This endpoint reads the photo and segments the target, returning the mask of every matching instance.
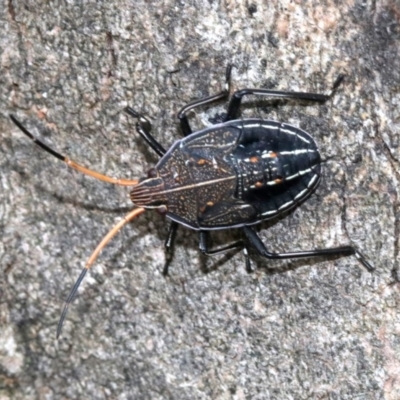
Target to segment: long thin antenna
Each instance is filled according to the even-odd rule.
[[[70,167],[82,173],[102,181],[122,186],[133,186],[138,184],[138,180],[121,179],[107,176],[99,173],[95,171],[89,169],[75,162],[67,157],[62,155],[51,148],[38,139],[23,126],[14,116],[10,114],[10,118],[17,127],[36,144],[47,152],[55,157],[60,160],[64,162]]]
[[[87,272],[98,256],[101,251],[107,244],[118,232],[123,226],[130,222],[146,210],[143,208],[136,208],[128,214],[111,229],[101,241],[91,255],[88,260],[78,279],[77,280],[68,296],[66,301],[58,324],[56,337],[58,339],[62,331],[63,324],[68,310],[69,305],[73,300],[78,289]]]

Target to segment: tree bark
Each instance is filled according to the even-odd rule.
[[[59,2],[6,0],[0,10],[0,171],[0,268],[0,399],[28,399],[32,398],[205,399],[400,399],[399,279],[400,83],[400,8],[396,1],[234,1],[169,1]],[[143,177],[159,158],[136,133],[134,120],[122,112],[128,104],[151,119],[154,135],[166,149],[182,135],[175,117],[178,109],[192,100],[217,93],[223,87],[226,64],[233,63],[232,91],[247,87],[328,93],[339,73],[347,76],[331,101],[323,105],[274,101],[252,97],[245,100],[240,115],[289,122],[315,136],[323,158],[323,179],[314,196],[282,220],[262,224],[256,229],[270,251],[291,251],[355,244],[377,269],[373,275],[362,268],[355,257],[293,261],[267,261],[250,254],[255,272],[247,275],[242,253],[206,259],[199,253],[197,233],[180,227],[169,277],[163,278],[164,246],[168,221],[151,210],[123,229],[101,255],[83,283],[67,317],[61,339],[55,340],[56,327],[63,303],[89,255],[109,229],[132,208],[126,189],[103,183],[75,172],[36,146],[15,127],[7,116],[11,113],[45,143],[79,163],[110,176],[133,179]],[[226,110],[225,102],[212,107],[201,108],[190,114],[190,123],[197,129],[214,124]],[[215,246],[240,238],[240,231],[213,232]]]

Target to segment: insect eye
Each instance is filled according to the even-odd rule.
[[[157,172],[156,168],[153,168],[149,169],[147,174],[148,176],[148,178],[154,178],[158,176],[158,170]]]

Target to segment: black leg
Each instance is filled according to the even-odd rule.
[[[217,94],[201,99],[192,102],[185,106],[178,112],[178,116],[183,134],[186,136],[190,135],[192,132],[191,128],[189,124],[188,119],[186,114],[191,110],[199,106],[202,106],[225,98],[229,96],[230,80],[232,65],[229,64],[226,69],[225,82],[225,86],[224,90]]]
[[[199,248],[201,252],[205,255],[209,256],[213,256],[221,254],[234,249],[243,249],[243,251],[245,258],[246,271],[250,273],[252,270],[250,261],[247,249],[243,240],[239,240],[225,246],[210,250],[208,247],[209,235],[209,231],[199,231]]]
[[[374,271],[375,269],[355,247],[348,246],[335,248],[293,252],[287,253],[269,253],[265,246],[255,231],[252,227],[247,226],[243,228],[243,231],[249,241],[260,255],[269,259],[291,259],[300,258],[321,257],[333,255],[338,255],[347,256],[354,255],[363,266],[370,272]]]
[[[330,99],[334,94],[336,90],[342,82],[344,78],[344,75],[339,75],[336,80],[332,88],[330,93],[327,95],[312,93],[302,92],[280,91],[265,89],[248,89],[248,88],[237,91],[233,94],[231,98],[228,106],[228,110],[226,120],[227,121],[234,119],[236,116],[242,100],[244,96],[251,95],[259,95],[263,96],[276,97],[286,99],[305,100],[309,101],[313,101],[322,103]]]
[[[149,120],[142,115],[137,112],[130,107],[125,107],[124,111],[131,116],[138,119],[138,121],[136,124],[136,129],[139,134],[149,145],[161,158],[167,151],[163,147],[150,133],[151,129],[151,124]]]
[[[168,234],[164,244],[165,248],[165,252],[166,260],[163,270],[163,274],[164,276],[168,275],[168,273],[169,265],[172,259],[173,255],[174,242],[175,240],[176,234],[178,227],[179,226],[177,222],[173,221],[172,220],[168,230]]]

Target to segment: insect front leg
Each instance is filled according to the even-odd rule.
[[[243,227],[243,231],[250,243],[261,256],[270,259],[286,259],[309,258],[314,257],[335,256],[347,256],[354,255],[358,260],[368,271],[373,272],[375,269],[356,248],[349,246],[325,249],[321,249],[284,253],[273,253],[269,252],[255,231],[252,227],[246,226],[248,227]]]
[[[136,122],[136,129],[139,134],[149,145],[161,158],[166,152],[166,151],[162,145],[156,140],[150,132],[151,130],[151,123],[147,118],[140,114],[130,107],[126,107],[124,110],[127,114],[139,120]]]
[[[242,249],[245,257],[246,270],[248,273],[252,272],[251,264],[246,246],[243,240],[239,240],[225,246],[220,247],[216,249],[209,249],[208,243],[209,243],[209,231],[199,231],[199,248],[202,253],[207,256],[213,256],[226,253],[228,251],[235,249]]]

